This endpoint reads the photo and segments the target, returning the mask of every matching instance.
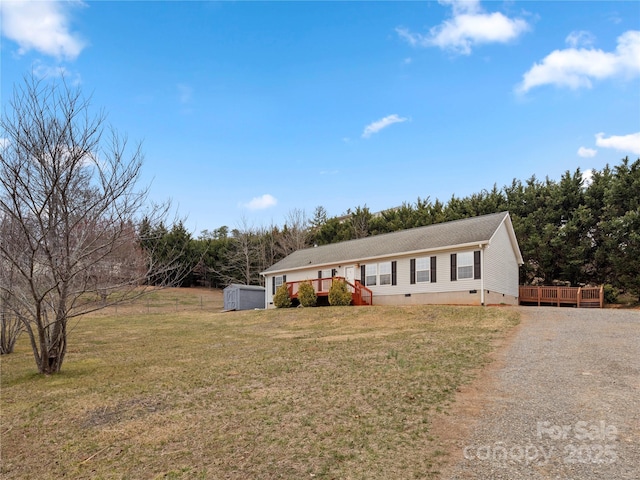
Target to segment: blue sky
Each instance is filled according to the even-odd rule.
[[[142,183],[150,182],[153,199],[171,198],[193,233],[221,227],[281,225],[292,209],[303,209],[309,217],[320,204],[333,216],[366,204],[373,212],[425,197],[446,200],[535,176],[556,179],[566,170],[601,168],[626,156],[640,158],[640,2],[487,2],[450,0],[437,2],[91,2],[15,2],[2,0],[1,89],[3,108],[15,83],[31,70],[40,76],[63,74],[92,96],[93,106],[105,108],[109,122],[132,140],[144,142],[145,162]]]

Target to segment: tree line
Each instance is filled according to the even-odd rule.
[[[243,221],[240,227],[230,229],[226,226],[202,232],[194,239],[181,222],[168,229],[161,223],[147,238],[154,238],[153,249],[157,252],[179,250],[185,252],[181,260],[190,274],[183,279],[182,286],[199,285],[222,287],[232,283],[261,284],[262,280],[259,273],[297,249],[331,243],[509,210],[524,261],[520,271],[520,284],[550,284],[564,282],[572,285],[609,284],[613,289],[640,297],[640,158],[632,163],[627,156],[619,164],[592,171],[585,177],[580,169],[565,172],[559,180],[530,178],[525,181],[514,179],[511,184],[478,192],[465,197],[452,196],[447,202],[426,198],[373,214],[366,205],[347,210],[343,215],[329,217],[324,207],[318,205],[311,216],[298,209],[290,211],[282,226],[275,225],[254,227]]]

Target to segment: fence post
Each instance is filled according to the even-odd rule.
[[[604,300],[603,289],[603,285],[601,285],[600,288],[599,294],[600,308],[603,308]]]

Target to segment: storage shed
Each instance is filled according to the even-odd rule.
[[[262,309],[265,307],[265,288],[260,286],[245,285],[237,284],[232,284],[223,289],[224,301],[224,311],[241,310],[247,310],[259,308]]]

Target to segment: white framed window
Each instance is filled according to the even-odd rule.
[[[420,283],[421,282],[430,282],[430,257],[416,258],[416,282]]]
[[[392,281],[391,275],[392,271],[391,262],[385,262],[379,264],[379,271],[380,285],[391,285]]]
[[[321,271],[323,272],[321,273],[322,277],[320,278],[331,278],[332,276],[332,269],[326,269]]]
[[[371,286],[376,285],[377,275],[377,265],[375,264],[368,264],[366,265],[365,266],[365,285],[367,286]]]
[[[277,290],[284,282],[284,278],[281,274],[280,276],[275,276],[274,279],[275,290]]]
[[[470,279],[474,277],[474,256],[473,252],[465,252],[457,254],[457,279]]]

